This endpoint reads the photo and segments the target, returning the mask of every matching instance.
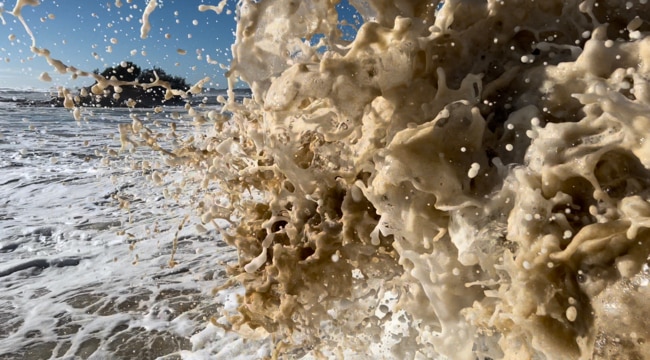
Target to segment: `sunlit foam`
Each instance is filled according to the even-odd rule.
[[[209,131],[172,149],[161,149],[154,131],[138,123],[120,128],[123,145],[146,145],[162,152],[168,164],[187,166],[188,181],[200,171],[202,185],[218,184],[219,191],[196,204],[207,227],[216,219],[237,219],[235,229],[218,231],[238,251],[239,263],[231,274],[247,289],[231,322],[234,330],[246,335],[274,338],[278,355],[299,351],[330,354],[392,354],[395,358],[444,355],[450,358],[572,358],[649,356],[647,316],[629,316],[636,311],[646,314],[647,271],[642,270],[648,256],[650,148],[645,140],[650,124],[650,43],[644,2],[546,1],[447,1],[443,2],[353,1],[362,24],[351,39],[343,34],[339,9],[328,1],[281,1],[241,1],[229,80],[232,95],[221,114],[187,107],[197,123],[214,124]],[[237,78],[248,84],[254,95],[240,104],[231,99]],[[142,18],[142,37],[146,37],[156,1],[149,1]],[[52,58],[49,51],[33,48],[59,70],[81,74]],[[98,90],[127,83],[96,77]],[[13,15],[20,16],[20,8],[37,2],[18,1]],[[191,341],[201,345],[211,328]],[[167,86],[168,96],[185,94]],[[198,9],[221,12],[223,5]],[[65,106],[78,108],[72,96]]]

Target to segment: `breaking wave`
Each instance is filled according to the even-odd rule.
[[[185,166],[188,181],[201,174],[200,183],[220,188],[195,203],[205,227],[213,224],[238,254],[238,264],[229,271],[247,289],[231,322],[239,334],[274,338],[276,356],[370,354],[410,358],[444,356],[451,358],[650,358],[648,316],[650,232],[650,146],[645,142],[650,126],[650,29],[646,1],[495,1],[351,1],[360,21],[351,37],[336,5],[329,1],[243,1],[239,3],[237,35],[229,77],[232,88],[238,78],[250,86],[253,95],[242,102],[227,101],[223,112],[187,107],[197,123],[211,125],[199,135],[162,152],[171,166]],[[160,150],[155,132],[136,119],[120,129],[124,146],[145,145]],[[224,219],[235,224],[231,229],[218,225]],[[103,79],[97,87],[120,84]]]

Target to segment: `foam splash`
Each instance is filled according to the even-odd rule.
[[[649,193],[650,153],[646,139],[650,123],[650,36],[645,1],[444,1],[352,1],[364,22],[351,42],[342,35],[337,7],[329,1],[277,1],[241,1],[229,83],[239,78],[251,86],[253,97],[241,104],[230,101],[225,108],[233,117],[189,109],[199,122],[212,121],[213,130],[165,153],[170,164],[184,164],[203,172],[202,184],[218,183],[219,193],[198,204],[204,223],[238,217],[236,231],[221,231],[228,243],[238,249],[239,265],[230,270],[246,289],[232,327],[244,335],[276,338],[275,355],[375,353],[403,358],[446,356],[452,358],[569,358],[649,357],[647,316],[631,316],[632,312],[648,314],[647,298],[650,213]],[[141,126],[124,128],[123,141],[134,144],[130,137],[156,138]]]
[[[238,247],[244,271],[238,276],[248,289],[242,308],[241,324],[263,327],[272,333],[297,332],[286,347],[317,343],[361,351],[379,340],[400,313],[404,327],[389,350],[396,356],[441,354],[453,358],[542,358],[646,355],[644,322],[619,328],[607,308],[642,304],[648,252],[647,238],[648,108],[647,26],[642,3],[557,1],[538,2],[446,1],[437,13],[438,2],[401,3],[374,1],[352,3],[366,21],[348,45],[337,30],[336,9],[317,1],[298,5],[291,2],[242,2],[233,71],[250,85],[255,95],[244,112],[234,107],[235,117],[259,165],[243,172],[256,177],[241,179],[268,194],[268,203],[252,206],[231,243]],[[325,35],[325,52],[305,41],[318,34]],[[389,291],[396,299],[389,308],[383,301]],[[621,298],[612,298],[620,286],[627,288]],[[362,332],[369,335],[348,339],[345,334]]]

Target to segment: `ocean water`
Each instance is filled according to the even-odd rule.
[[[129,111],[117,109],[96,110],[87,114],[89,121],[75,122],[67,109],[19,105],[23,99],[46,100],[49,94],[2,90],[0,97],[12,100],[0,104],[0,280],[2,289],[0,297],[0,359],[155,359],[201,358],[201,351],[211,354],[208,358],[257,358],[265,353],[264,343],[250,346],[218,326],[223,315],[233,311],[240,291],[233,289],[216,294],[212,291],[227,282],[226,265],[237,261],[236,255],[213,230],[196,229],[197,218],[188,205],[191,189],[176,200],[165,199],[161,189],[151,179],[152,170],[133,170],[144,161],[155,159],[150,150],[119,155],[118,124],[131,121]],[[180,177],[169,167],[164,181],[171,184]],[[171,119],[150,113],[163,126],[168,126]],[[178,132],[194,132],[178,119]],[[186,216],[187,220],[181,231],[178,227]],[[134,112],[145,118],[146,112]],[[171,267],[172,251],[175,265]],[[204,345],[210,339],[212,346]]]
[[[8,160],[3,163],[3,212],[3,283],[8,284],[1,316],[10,324],[1,348],[12,356],[36,353],[86,357],[278,358],[493,359],[641,359],[650,357],[650,142],[650,14],[646,0],[450,1],[350,1],[358,22],[351,33],[341,7],[326,0],[303,1],[241,1],[229,79],[232,93],[237,80],[250,86],[251,96],[236,102],[233,95],[216,103],[143,111],[87,109],[76,104],[73,89],[61,89],[67,110],[7,106],[2,146]],[[59,62],[43,49],[32,49],[66,73],[94,76]],[[97,77],[93,93],[130,83]],[[157,8],[151,0],[142,15],[143,30]]]

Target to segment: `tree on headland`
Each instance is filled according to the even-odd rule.
[[[134,81],[140,77],[142,71],[141,68],[137,65],[131,62],[124,62],[116,66],[105,68],[100,74],[98,68],[93,72],[102,76],[107,79],[111,79],[113,76],[116,80],[125,81]]]
[[[137,80],[138,83],[145,84],[155,82],[157,76],[161,81],[168,82],[173,89],[187,90],[190,88],[185,79],[179,76],[170,75],[164,70],[158,67],[154,67],[153,69],[146,69],[142,70],[139,66],[131,62],[124,62],[116,66],[108,67],[100,73],[98,69],[93,70],[94,73],[102,76],[108,80],[113,79],[123,81],[132,82]]]
[[[101,95],[92,95],[90,90],[96,83],[87,88],[85,92],[90,95],[80,97],[81,105],[88,106],[113,107],[120,107],[129,106],[129,100],[133,100],[136,107],[151,107],[161,105],[180,105],[185,101],[179,96],[175,96],[170,99],[165,99],[165,94],[168,90],[163,86],[142,87],[135,85],[123,85],[116,89],[110,84]],[[166,82],[172,89],[177,90],[185,91],[189,90],[190,86],[185,79],[179,76],[174,76],[169,74],[161,68],[155,67],[152,69],[142,69],[137,65],[131,62],[123,62],[115,66],[108,67],[100,72],[98,68],[92,72],[108,80],[115,80],[140,84],[150,84],[156,82],[157,79],[162,82]]]

